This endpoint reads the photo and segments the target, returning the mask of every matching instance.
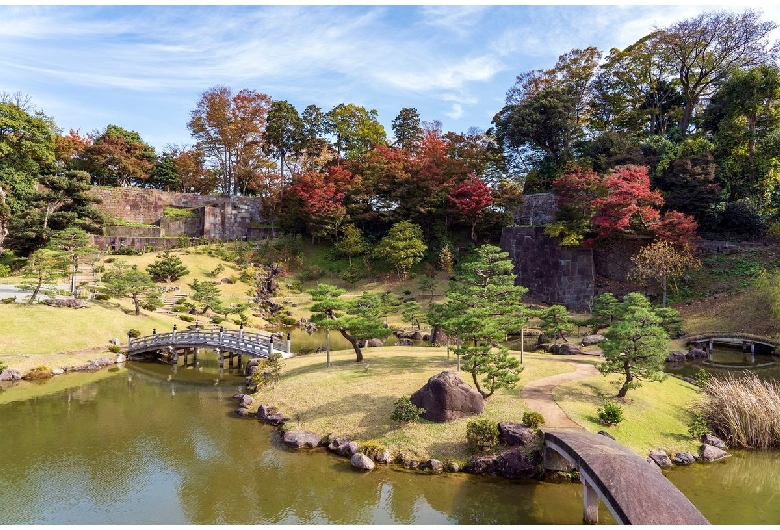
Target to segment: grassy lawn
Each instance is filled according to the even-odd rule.
[[[607,427],[598,422],[597,409],[603,406],[603,397],[614,397],[622,380],[620,376],[614,374],[606,377],[601,375],[564,384],[556,387],[553,393],[555,400],[568,415],[587,430],[594,433],[603,430],[611,434],[618,441],[642,455],[653,449],[663,449],[672,455],[676,452],[687,451],[696,452],[700,443],[688,435],[689,405],[698,398],[696,387],[671,376],[662,382],[645,382],[640,388],[630,390],[624,399],[615,401],[623,408],[624,420],[616,426]]]
[[[471,417],[440,424],[421,420],[407,425],[391,421],[394,401],[403,396],[409,396],[425,384],[430,377],[443,371],[456,369],[456,358],[452,353],[448,360],[445,348],[421,347],[390,347],[386,348],[366,348],[365,363],[354,363],[354,351],[344,350],[331,353],[331,368],[325,368],[325,354],[314,354],[285,360],[281,380],[273,389],[260,389],[255,402],[275,407],[290,418],[289,428],[307,430],[323,435],[345,436],[360,442],[375,440],[395,454],[401,452],[408,458],[466,459],[466,426]],[[526,408],[519,396],[519,388],[511,390],[500,390],[485,402],[485,412],[478,417],[499,421],[520,421]],[[572,371],[573,367],[546,355],[525,353],[521,383],[547,376]],[[459,377],[471,385],[470,375],[462,371]]]

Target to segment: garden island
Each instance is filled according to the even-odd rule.
[[[778,136],[780,132],[778,48],[767,37],[777,26],[749,11],[707,13],[654,31],[624,50],[573,49],[547,69],[521,72],[487,130],[446,131],[408,106],[399,110],[388,136],[375,111],[347,102],[326,111],[313,104],[301,109],[255,90],[216,86],[204,91],[189,115],[193,145],[157,152],[136,133],[115,125],[87,134],[59,131],[54,120],[21,94],[0,96],[0,419],[20,434],[0,447],[5,461],[19,461],[22,479],[0,474],[0,484],[22,498],[0,514],[6,523],[127,522],[116,510],[139,510],[132,498],[155,494],[181,511],[143,513],[138,522],[265,523],[477,522],[621,522],[746,523],[777,522],[777,507],[747,503],[724,513],[722,497],[702,501],[696,479],[702,473],[722,495],[729,488],[779,495],[780,391],[776,349],[780,341]],[[638,508],[647,491],[618,498],[598,473],[640,478],[649,469],[682,498],[674,507]],[[50,473],[91,504],[85,519],[53,490],[55,510],[35,507]],[[107,484],[78,475],[117,471],[110,499],[94,492]],[[236,516],[222,502],[232,494],[243,507],[263,498],[263,508]],[[599,468],[600,453],[625,449],[628,461]],[[387,520],[360,510],[386,504]],[[351,505],[336,494],[347,489]]]

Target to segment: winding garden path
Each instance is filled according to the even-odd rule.
[[[576,371],[545,377],[528,383],[520,390],[520,395],[530,410],[541,413],[545,420],[545,428],[558,428],[583,429],[580,425],[574,422],[558,405],[555,401],[552,393],[554,388],[563,383],[594,376],[599,374],[597,368],[591,363],[574,359],[565,361],[576,366]]]

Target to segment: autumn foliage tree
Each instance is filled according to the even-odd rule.
[[[695,257],[690,247],[676,247],[671,242],[664,240],[658,240],[641,248],[637,254],[631,258],[635,268],[629,276],[641,281],[658,281],[662,291],[662,307],[666,307],[668,283],[681,277],[687,269],[699,266],[700,262]]]
[[[271,97],[253,90],[244,89],[235,94],[228,87],[216,86],[203,93],[191,115],[188,127],[196,141],[198,149],[204,153],[208,164],[219,170],[220,180],[220,191],[225,195],[233,195],[244,191],[259,163],[263,161],[264,135]]]
[[[493,204],[493,199],[491,195],[491,191],[485,183],[475,175],[472,174],[470,178],[456,186],[448,196],[453,205],[455,212],[469,222],[471,226],[471,239],[476,241],[475,228],[480,216],[486,208]]]

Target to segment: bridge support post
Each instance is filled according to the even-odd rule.
[[[598,508],[599,498],[597,493],[587,482],[583,480],[583,524],[598,524]]]
[[[708,358],[711,362],[713,359],[713,342],[714,341],[710,340],[708,346]]]
[[[193,366],[195,366],[198,364],[197,361],[198,357],[199,349],[198,347],[194,347],[193,350]]]
[[[233,369],[234,367],[234,354],[235,353],[231,352],[229,354],[229,369]]]
[[[239,353],[238,356],[238,366],[237,366],[239,370],[243,368],[243,365],[242,354]]]
[[[568,472],[573,470],[574,466],[564,457],[560,453],[553,449],[545,446],[543,458],[543,465],[546,470]]]
[[[217,355],[218,359],[218,365],[221,370],[224,366],[224,358],[222,353],[220,349],[218,347],[214,350]]]

